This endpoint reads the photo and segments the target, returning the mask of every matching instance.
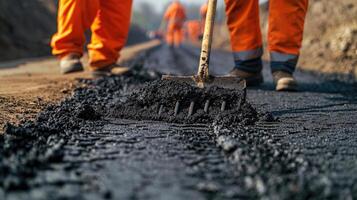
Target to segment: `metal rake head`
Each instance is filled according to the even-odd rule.
[[[209,112],[217,113],[235,109],[240,109],[243,104],[245,103],[246,99],[246,89],[243,89],[243,92],[240,98],[236,101],[232,101],[231,97],[223,97],[219,99],[216,98],[212,100],[208,98],[204,100],[200,99],[192,100],[193,99],[185,100],[176,100],[174,104],[160,103],[158,105],[158,110],[157,112],[159,116],[163,115],[165,111],[170,114],[176,117],[176,116],[187,111],[187,117],[190,117],[197,112],[203,112],[207,114],[213,114]]]

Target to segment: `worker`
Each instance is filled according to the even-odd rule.
[[[202,5],[200,9],[201,25],[201,34],[203,35],[204,30],[205,26],[206,17],[208,9],[208,3],[206,3]]]
[[[169,46],[172,46],[179,47],[183,41],[183,33],[182,29],[185,21],[186,19],[186,12],[184,7],[180,2],[179,0],[173,0],[172,2],[167,9],[164,16],[164,21],[166,21],[167,28],[166,39],[167,42]]]
[[[85,30],[90,29],[92,33],[89,45],[88,43],[89,59],[89,68],[94,76],[101,76],[110,75],[113,68],[118,67],[116,63],[119,57],[119,52],[125,44],[128,34],[131,14],[132,0],[60,0],[58,12],[58,28],[57,32],[53,37],[51,43],[53,55],[57,56],[60,60],[60,65],[61,73],[66,74],[83,70],[83,66],[80,59],[83,55],[83,49],[85,42]]]
[[[299,57],[299,53],[302,43],[304,26],[304,22],[308,7],[308,0],[269,0],[269,17],[268,40],[268,50],[270,54],[270,64],[274,82],[278,91],[293,91],[297,89],[297,83],[293,76]],[[235,67],[230,73],[230,75],[237,76],[246,79],[248,85],[252,86],[261,84],[263,82],[262,69],[263,66],[262,61],[263,50],[259,16],[259,0],[225,0],[226,6],[227,22],[230,34],[232,49],[234,53],[235,63]]]
[[[199,20],[190,20],[185,23],[185,27],[187,35],[187,37],[191,43],[196,44],[198,43],[200,34],[201,34],[201,25]]]

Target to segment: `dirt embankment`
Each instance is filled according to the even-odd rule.
[[[327,1],[319,0],[310,0],[309,9],[306,20],[305,31],[302,51],[299,65],[300,69],[322,73],[339,75],[343,75],[345,77],[349,77],[349,80],[357,78],[357,1],[353,0],[331,0]],[[227,28],[225,25],[221,25],[214,33],[220,36],[215,38],[215,46],[222,49],[231,50]],[[268,4],[261,5],[261,18],[262,30],[264,37],[264,44],[267,44],[266,40],[268,21]],[[264,57],[268,58],[266,51]]]
[[[56,20],[55,15],[55,2],[46,0],[25,0],[27,1],[19,0],[0,0],[0,60],[11,59],[25,57],[31,57],[47,55],[50,50],[48,45],[49,41],[49,35],[55,31],[55,25],[53,22]]]
[[[317,0],[313,0],[310,4],[310,9],[307,18],[306,24],[305,39],[303,45],[301,60],[301,66],[308,70],[317,70],[321,72],[328,73],[348,74],[357,78],[357,1],[353,0],[331,0],[327,1]]]

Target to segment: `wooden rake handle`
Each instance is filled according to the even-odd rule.
[[[214,25],[216,12],[217,2],[217,0],[209,0],[208,3],[208,9],[206,17],[204,33],[202,43],[202,45],[200,57],[200,62],[197,75],[200,80],[200,81],[204,82],[209,79],[209,66],[211,49],[213,34]]]

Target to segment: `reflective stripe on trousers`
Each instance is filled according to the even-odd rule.
[[[236,52],[233,53],[235,61],[235,66],[236,68],[244,71],[253,73],[257,73],[261,71],[263,66],[261,58],[263,54],[263,52],[262,48],[258,48],[258,49],[246,51]],[[276,52],[270,52],[270,58],[271,62],[270,63],[272,72],[279,71],[284,71],[289,73],[293,73],[295,70],[298,60],[299,56],[298,55],[288,54]]]
[[[299,56],[298,55],[288,54],[276,52],[270,52],[270,56],[271,62],[270,61],[271,70],[272,72],[279,71],[284,71],[292,74],[295,70],[298,60]]]
[[[248,72],[253,73],[257,73],[261,71],[263,66],[261,58],[263,54],[263,50],[262,47],[256,49],[244,51],[235,52],[233,53],[235,62],[235,67],[238,69]]]

